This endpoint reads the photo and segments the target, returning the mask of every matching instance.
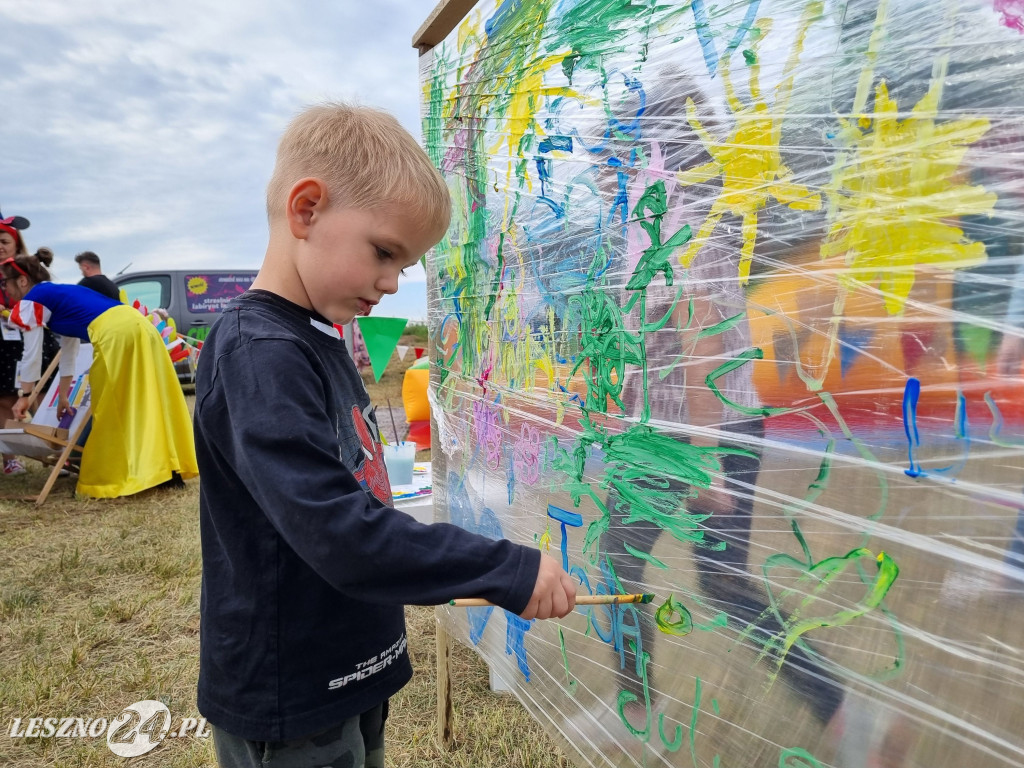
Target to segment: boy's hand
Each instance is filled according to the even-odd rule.
[[[562,568],[558,561],[547,555],[542,554],[537,579],[531,599],[520,616],[525,619],[545,619],[555,617],[561,618],[571,612],[575,606],[575,597],[576,585],[568,574]]]

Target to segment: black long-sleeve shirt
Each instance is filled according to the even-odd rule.
[[[100,274],[92,276],[85,277],[79,281],[78,285],[87,287],[115,301],[120,301],[120,292],[116,284],[104,275]]]
[[[271,293],[251,290],[239,297],[215,324],[204,345],[196,383],[195,436],[201,477],[200,512],[203,563],[198,700],[199,711],[212,723],[239,737],[260,741],[290,740],[315,734],[369,709],[399,690],[412,675],[406,648],[403,604],[439,604],[458,596],[482,596],[517,614],[529,603],[539,566],[539,551],[504,540],[493,541],[448,524],[424,525],[388,506],[390,492],[368,396],[343,341],[325,319]]]

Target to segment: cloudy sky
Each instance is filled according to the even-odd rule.
[[[391,110],[415,136],[420,137],[416,51],[411,46],[412,35],[432,10],[436,0],[222,0],[216,3],[185,0],[164,4],[125,0],[0,0],[0,70],[4,95],[0,118],[0,208],[5,216],[20,214],[32,220],[24,236],[30,251],[45,245],[55,250],[54,280],[71,282],[80,279],[73,255],[88,248],[100,254],[106,274],[157,268],[258,268],[267,243],[264,192],[273,164],[276,141],[289,119],[306,104],[325,99],[350,99]],[[379,314],[425,318],[425,274],[416,266],[391,304],[380,307]]]

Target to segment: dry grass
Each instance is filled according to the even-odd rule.
[[[44,508],[13,500],[0,502],[0,766],[78,768],[126,765],[106,747],[105,738],[10,738],[12,718],[49,717],[113,718],[126,706],[144,698],[166,703],[177,727],[181,717],[196,717],[195,689],[198,667],[199,588],[201,566],[197,518],[198,482],[191,480],[183,491],[150,491],[127,499],[103,501],[73,498],[71,480],[61,479]],[[413,682],[394,699],[388,736],[388,764],[394,766],[519,767],[561,768],[569,765],[513,696],[490,693],[486,667],[472,651],[458,647],[453,664],[456,745],[449,753],[439,748],[435,735],[436,702],[434,616],[431,608],[409,608],[409,649],[417,672]],[[150,754],[126,761],[133,766],[193,768],[215,765],[210,739],[167,739]],[[0,479],[1,493],[31,493],[43,485],[43,469],[34,464],[26,476]],[[400,377],[413,357],[409,355],[404,366],[395,361],[381,382]]]

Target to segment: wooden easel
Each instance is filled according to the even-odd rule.
[[[82,449],[77,443],[90,419],[90,408],[86,407],[74,430],[70,430],[11,420],[7,422],[7,428],[21,429],[24,433],[38,438],[53,447],[56,453],[45,457],[30,457],[46,465],[52,465],[52,469],[40,493],[36,495],[3,497],[35,502],[38,507],[44,503],[61,471],[75,452],[80,456]],[[29,408],[33,405],[42,392],[45,385],[58,366],[60,356],[58,352],[29,395]]]

